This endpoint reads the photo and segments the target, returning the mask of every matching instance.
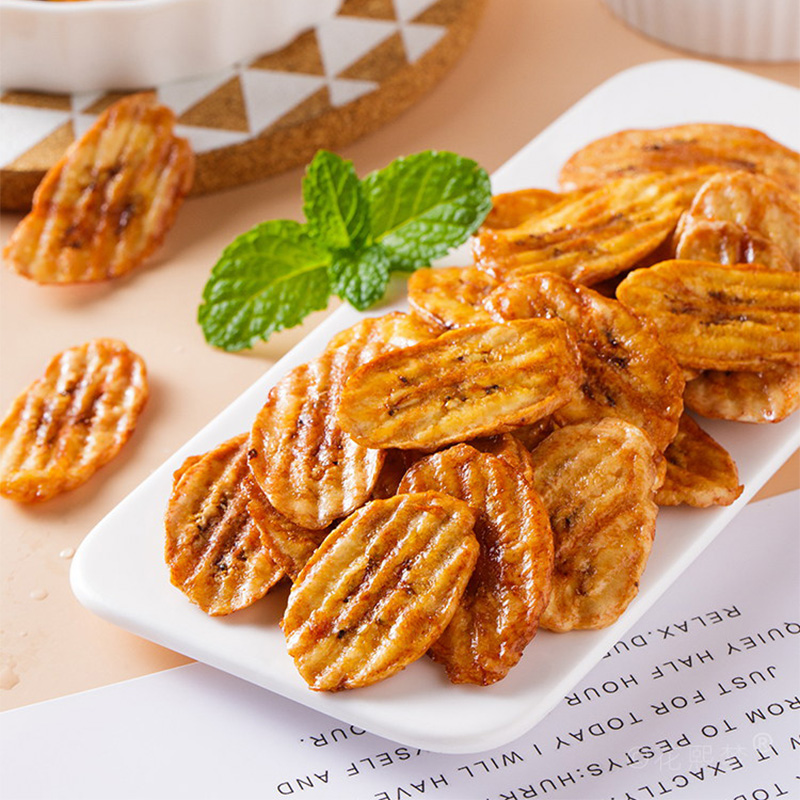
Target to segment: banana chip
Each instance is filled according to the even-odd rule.
[[[165,557],[173,584],[210,616],[225,615],[246,607],[262,597],[284,575],[262,543],[260,533],[248,510],[251,478],[247,461],[247,434],[242,434],[224,443],[187,466],[173,488],[165,518],[166,539]]]
[[[715,505],[729,505],[740,495],[744,488],[739,482],[736,464],[728,452],[696,423],[690,416],[684,414],[681,419],[679,430],[674,440],[666,450],[666,478],[656,495],[657,504],[663,506],[686,505],[703,508]]]
[[[553,433],[531,453],[535,467],[535,487],[548,511],[555,541],[555,560],[552,598],[540,621],[540,627],[559,632],[606,627],[618,619],[638,592],[639,582],[648,560],[654,534],[657,509],[654,499],[654,487],[659,479],[656,461],[657,452],[647,435],[637,427],[620,419],[607,418],[599,422],[568,426]]]
[[[800,156],[759,131],[734,125],[699,123],[648,130],[626,130],[594,141],[575,153],[562,168],[559,181],[564,191],[598,186],[610,179],[645,172],[671,172],[711,165],[718,171],[743,170],[766,175],[795,193],[800,193]]]
[[[796,197],[780,185],[765,177],[745,172],[731,172],[716,174],[701,187],[690,208],[681,218],[676,233],[675,258],[718,262],[722,264],[757,263],[769,268],[800,271],[800,206]]]
[[[433,450],[451,443],[508,431],[535,422],[566,403],[573,396],[580,377],[577,352],[560,320],[523,320],[500,324],[475,325],[451,331],[434,340],[386,354],[361,367],[347,381],[339,407],[339,421],[343,429],[364,447]]]
[[[617,297],[630,311],[653,325],[661,342],[682,366],[692,369],[710,370],[757,371],[773,365],[800,365],[800,274],[741,265],[732,267],[703,262],[675,260],[633,272],[618,286]]]
[[[705,417],[752,423],[768,423],[781,421],[800,408],[800,367],[790,366],[775,366],[759,373],[747,372],[706,371],[687,383],[684,398],[687,407]]]
[[[527,219],[519,227],[500,230],[484,229],[471,240],[476,266],[500,279],[550,272],[582,284],[594,284],[610,278],[631,268],[660,246],[674,230],[680,216],[689,206],[697,190],[708,176],[708,170],[672,174],[650,173],[608,181],[597,189],[566,195],[564,200],[541,213]]]
[[[42,501],[83,484],[92,474],[116,455],[131,435],[148,396],[148,387],[144,362],[123,343],[109,339],[99,339],[64,351],[52,359],[42,377],[31,384],[15,401],[0,425],[0,495],[22,502]]]
[[[511,281],[498,288],[486,299],[485,306],[496,320],[507,320],[540,317],[561,319],[566,323],[578,344],[585,377],[578,396],[554,413],[554,420],[560,425],[599,420],[606,416],[618,416],[644,429],[651,437],[659,450],[663,451],[675,436],[683,407],[682,395],[685,383],[680,368],[675,360],[652,333],[617,301],[554,275],[542,274]]]
[[[359,362],[365,363],[378,355],[391,350],[408,346],[437,337],[440,331],[415,315],[397,311],[378,317],[370,317],[335,335],[330,341],[326,350],[330,350],[349,345],[357,345],[360,349]]]
[[[532,486],[507,461],[464,444],[459,444],[428,457],[414,465],[402,480],[398,492],[440,491],[464,501],[479,513],[474,531],[481,546],[477,564],[451,622],[429,650],[429,655],[444,666],[451,682],[487,685],[500,681],[520,659],[525,648],[534,637],[540,616],[549,601],[553,566],[553,538],[546,510]]]
[[[187,141],[173,136],[174,114],[167,108],[156,104],[151,94],[133,94],[113,103],[45,176],[34,195],[32,209],[14,231],[3,253],[12,270],[37,282],[63,284],[98,281],[123,275],[141,264],[160,246],[193,182],[194,157]]]
[[[424,654],[450,622],[474,568],[479,546],[472,532],[476,516],[466,503],[437,492],[398,495],[389,499],[370,502],[335,528],[313,555],[292,586],[282,624],[289,651],[300,673],[312,689],[334,691],[369,685],[393,675]]]
[[[430,321],[441,328],[449,329],[491,321],[491,318],[481,306],[483,299],[500,284],[485,272],[475,268],[448,267],[420,269],[411,274],[408,283],[408,300],[413,310],[422,318]]]
[[[492,196],[492,208],[482,224],[482,229],[493,229],[497,230],[517,227],[530,217],[537,215],[563,200],[563,195],[545,189],[529,188]]]

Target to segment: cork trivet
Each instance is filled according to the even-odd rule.
[[[345,0],[335,18],[304,33],[278,52],[270,53],[215,76],[177,84],[145,88],[154,91],[161,102],[173,108],[178,118],[177,133],[190,139],[198,160],[193,194],[204,194],[255,181],[307,162],[319,148],[339,149],[397,117],[436,85],[466,49],[479,22],[486,0]],[[44,172],[62,156],[64,151],[120,93],[93,95],[53,95],[8,91],[0,99],[7,126],[16,132],[12,141],[0,145],[0,209],[25,211]]]

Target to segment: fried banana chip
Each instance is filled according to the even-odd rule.
[[[474,267],[422,268],[412,273],[408,282],[408,301],[415,313],[441,328],[449,329],[491,321],[491,319],[481,305],[483,299],[500,283],[487,273]]]
[[[277,566],[293,581],[329,532],[330,528],[319,530],[311,530],[300,527],[278,512],[269,502],[267,498],[253,478],[250,487],[250,500],[247,506],[248,513],[259,530],[262,543]]]
[[[478,558],[478,543],[472,532],[476,516],[466,503],[437,492],[398,495],[389,499],[371,501],[337,526],[319,547],[292,586],[282,624],[289,651],[301,675],[312,689],[334,691],[369,685],[393,675],[424,654],[451,621]]]
[[[315,530],[326,528],[330,523],[351,513],[369,498],[383,464],[384,452],[359,445],[335,420],[344,382],[360,363],[365,350],[356,342],[324,351],[319,357],[290,371],[271,390],[252,427],[249,450],[250,466],[254,476],[273,507],[300,527]]]
[[[619,285],[617,298],[633,313],[653,325],[661,342],[684,368],[705,370],[757,371],[778,364],[800,365],[800,273],[764,269],[749,265],[726,266],[705,262],[674,260],[633,272]]]
[[[564,199],[563,195],[544,189],[528,188],[492,196],[493,203],[492,208],[482,224],[481,228],[498,230],[517,227],[530,217],[539,214]]]
[[[471,440],[467,444],[483,453],[495,456],[506,462],[508,466],[532,485],[533,481],[533,462],[531,456],[531,447],[539,444],[553,430],[550,418],[542,421],[545,425],[528,426],[527,430],[521,436],[519,428],[512,433],[505,433]],[[530,432],[535,429],[539,430],[540,436],[532,436]],[[535,443],[530,446],[522,442],[524,438]]]
[[[535,216],[528,218],[516,228],[480,231],[471,241],[476,265],[501,280],[543,272],[554,273],[579,283],[592,284],[603,281],[631,268],[660,246],[674,230],[680,216],[689,206],[695,193],[708,176],[708,170],[672,174],[648,173],[609,181],[597,189],[567,195],[563,201]]]
[[[621,419],[607,418],[597,423],[574,425],[557,430],[532,452],[535,468],[535,487],[548,511],[555,542],[555,560],[552,598],[540,621],[540,627],[560,632],[576,629],[592,629],[606,627],[618,619],[638,592],[639,582],[649,556],[655,531],[657,507],[653,499],[658,473],[655,448],[647,435],[637,427]]]
[[[656,503],[661,506],[687,505],[700,508],[716,505],[729,505],[740,495],[744,488],[739,482],[736,464],[728,452],[696,423],[689,415],[683,414],[676,438],[666,450],[666,474],[665,481],[656,494]]]
[[[782,186],[763,176],[740,171],[721,173],[713,176],[701,187],[690,208],[682,217],[676,231],[675,258],[718,262],[722,264],[757,263],[769,268],[800,271],[800,206],[796,197]]]
[[[156,104],[150,94],[132,94],[113,104],[45,176],[34,194],[31,212],[18,224],[3,253],[12,270],[37,282],[63,284],[99,281],[124,275],[145,261],[161,244],[194,180],[194,156],[187,141],[173,136],[174,114],[168,108]]]
[[[145,362],[122,342],[110,339],[97,339],[86,344],[68,349],[53,358],[42,377],[32,383],[15,401],[0,425],[0,495],[22,502],[42,501],[81,485],[117,454],[131,435],[148,396]]]
[[[246,607],[262,597],[284,575],[262,543],[260,533],[249,512],[251,478],[247,461],[247,434],[242,434],[222,444],[189,465],[173,488],[165,518],[166,541],[165,556],[172,583],[210,616],[225,615]]]
[[[686,407],[705,417],[752,423],[768,423],[781,421],[800,408],[800,366],[776,366],[758,373],[746,372],[706,371],[687,383],[684,398]]]
[[[361,348],[360,363],[365,363],[378,355],[393,349],[405,347],[434,338],[439,335],[440,331],[415,315],[397,311],[377,317],[370,317],[335,335],[325,349],[330,350],[349,345],[356,345]]]
[[[685,383],[680,367],[651,331],[617,301],[555,275],[541,274],[507,282],[486,299],[486,308],[496,320],[522,319],[534,317],[559,318],[566,323],[578,344],[585,377],[579,395],[554,413],[554,420],[560,425],[599,420],[606,416],[618,416],[640,427],[650,435],[659,450],[663,451],[675,436],[683,407],[682,395]]]
[[[459,444],[424,459],[411,468],[400,484],[399,492],[440,491],[464,501],[479,513],[474,531],[480,545],[477,564],[451,622],[428,651],[433,660],[443,664],[451,682],[487,685],[500,681],[517,662],[537,631],[539,617],[549,601],[553,566],[553,538],[546,509],[529,482],[506,461],[465,444]]]
[[[432,341],[388,353],[359,368],[347,381],[339,407],[339,420],[344,430],[365,447],[434,450],[448,444],[503,432],[535,422],[566,403],[573,395],[580,379],[577,351],[561,320],[536,320],[471,326],[451,331]]]
[[[735,125],[700,123],[647,130],[626,130],[594,141],[575,153],[562,167],[559,182],[564,191],[601,185],[609,179],[646,172],[671,172],[711,165],[717,170],[744,170],[766,175],[795,193],[800,192],[800,156],[759,131]]]

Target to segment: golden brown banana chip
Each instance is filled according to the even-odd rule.
[[[344,430],[365,447],[433,450],[447,444],[502,432],[535,422],[567,402],[574,393],[581,374],[576,350],[561,320],[536,320],[471,326],[451,331],[432,341],[388,353],[359,368],[347,381],[339,407],[339,420]]]
[[[739,482],[736,464],[728,452],[696,423],[689,415],[683,414],[676,438],[666,450],[666,472],[665,481],[656,494],[656,504],[663,506],[686,505],[703,508],[715,505],[729,505],[740,495],[744,488]]]
[[[40,283],[70,283],[98,281],[120,276],[137,267],[160,246],[193,182],[194,158],[188,142],[173,135],[174,115],[168,108],[156,104],[150,94],[133,94],[111,105],[87,132],[68,149],[64,157],[48,171],[34,195],[31,211],[16,228],[3,253],[11,269]]]
[[[528,426],[520,436],[521,429],[517,429],[513,433],[505,433],[471,440],[467,444],[483,453],[495,456],[506,462],[508,466],[532,485],[533,481],[533,464],[531,456],[531,447],[523,442],[523,438],[533,442],[536,447],[552,430],[552,423],[549,418],[540,422],[547,424]],[[539,435],[535,436],[531,433],[536,429]]]
[[[277,566],[293,581],[331,529],[311,530],[300,527],[278,512],[269,502],[267,498],[253,478],[250,485],[250,500],[247,506],[247,511],[259,530],[262,543]]]
[[[496,195],[492,198],[493,203],[492,208],[482,224],[482,228],[495,229],[515,228],[527,219],[542,212],[564,199],[563,195],[545,189],[531,188],[524,189]]]
[[[491,319],[481,305],[483,299],[499,284],[491,275],[474,267],[421,268],[413,273],[408,280],[408,300],[413,310],[422,318],[430,321],[441,328],[448,329],[490,321]]]
[[[251,478],[247,461],[247,434],[241,434],[220,445],[188,466],[173,489],[165,518],[166,539],[165,558],[173,584],[209,615],[225,615],[246,607],[262,597],[284,575],[262,543],[260,533],[249,512]]]
[[[493,292],[485,302],[487,310],[498,320],[521,319],[535,317],[555,317],[565,321],[577,342],[585,376],[577,396],[554,413],[554,420],[560,425],[599,420],[606,416],[618,416],[644,429],[651,437],[659,450],[663,451],[675,436],[683,407],[684,379],[677,362],[646,327],[617,301],[604,297],[591,289],[577,285],[555,275],[541,274],[510,281]]]
[[[781,421],[800,408],[800,366],[775,366],[759,373],[746,372],[706,371],[687,383],[684,398],[686,407],[705,417],[752,423],[768,423]]]
[[[487,685],[500,681],[518,661],[537,630],[539,617],[549,601],[553,566],[553,538],[546,510],[538,496],[524,476],[502,459],[464,444],[459,444],[423,459],[412,467],[400,483],[399,492],[442,491],[465,502],[479,513],[474,530],[481,548],[474,571],[451,622],[429,650],[429,655],[444,666],[451,682]]]
[[[669,172],[711,165],[717,170],[743,170],[763,174],[784,185],[790,191],[800,193],[800,156],[758,130],[726,124],[698,123],[655,129],[622,131],[594,141],[575,153],[562,167],[559,182],[564,191],[597,186],[610,179],[645,172]]]
[[[767,268],[800,270],[800,206],[796,197],[782,186],[763,176],[739,171],[718,174],[710,178],[699,190],[690,208],[682,217],[676,231],[675,258],[718,262],[723,264],[758,263]]]
[[[145,362],[122,342],[110,339],[97,339],[83,345],[67,349],[53,358],[42,377],[32,383],[15,401],[0,425],[0,495],[22,502],[37,502],[75,488],[90,478],[92,474],[116,455],[131,435],[148,396]]]
[[[479,546],[472,532],[476,516],[466,503],[437,492],[425,492],[372,501],[347,518],[324,540],[293,584],[282,624],[290,653],[299,671],[312,689],[334,691],[369,685],[393,675],[424,654],[449,623],[475,566]]]
[[[340,332],[331,339],[326,350],[330,350],[347,345],[357,345],[362,349],[359,358],[360,363],[365,363],[383,352],[408,346],[436,337],[440,331],[419,318],[415,315],[397,311],[380,316],[367,318]]]
[[[529,218],[516,228],[500,230],[484,229],[473,238],[472,243],[476,265],[498,278],[519,277],[542,272],[554,273],[579,283],[592,284],[603,281],[629,269],[659,247],[673,231],[682,212],[688,208],[696,191],[708,176],[707,169],[673,174],[650,173],[608,181],[597,189],[566,195],[563,201],[535,216]]]
[[[552,598],[540,621],[540,627],[555,631],[602,628],[612,624],[624,611],[635,596],[651,550],[657,510],[653,497],[658,471],[655,458],[658,454],[648,436],[637,427],[621,419],[607,418],[599,422],[568,426],[553,433],[531,453],[535,467],[535,487],[548,511],[555,541],[555,560]]]
[[[800,365],[800,273],[764,269],[749,265],[726,266],[705,262],[675,260],[632,272],[618,287],[617,298],[632,312],[652,324],[660,340],[680,364],[691,369],[711,370],[757,371],[777,364]]]
[[[369,498],[384,460],[384,452],[360,445],[339,426],[336,415],[344,382],[361,362],[362,355],[373,348],[363,349],[359,340],[349,344],[326,350],[321,356],[290,371],[271,390],[252,427],[249,450],[250,467],[258,483],[275,509],[300,527],[314,530],[325,528],[332,522],[351,513]]]

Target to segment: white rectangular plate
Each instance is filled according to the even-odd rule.
[[[668,508],[659,513],[655,544],[638,596],[614,627],[562,635],[540,632],[507,678],[489,688],[449,685],[441,668],[424,658],[382,684],[350,692],[330,694],[310,692],[294,668],[278,625],[286,595],[281,591],[228,618],[209,618],[171,585],[163,558],[163,515],[171,487],[172,473],[187,455],[202,453],[231,436],[249,429],[271,386],[290,369],[318,354],[333,334],[362,318],[350,308],[341,308],[154,473],[87,536],[76,555],[71,570],[72,587],[79,600],[94,612],[133,632],[344,721],[409,745],[439,752],[473,752],[500,746],[520,736],[542,719],[642,615],[800,444],[796,415],[780,424],[760,426],[704,421],[704,427],[728,449],[738,463],[745,493],[730,507],[706,509]],[[559,168],[571,153],[594,138],[627,128],[656,127],[692,122],[724,122],[758,128],[793,149],[800,149],[799,91],[719,66],[687,59],[647,64],[619,74],[589,94],[516,155],[492,177],[497,192],[532,186],[555,188]],[[372,313],[405,307],[403,298]],[[447,263],[466,263],[463,249]]]

